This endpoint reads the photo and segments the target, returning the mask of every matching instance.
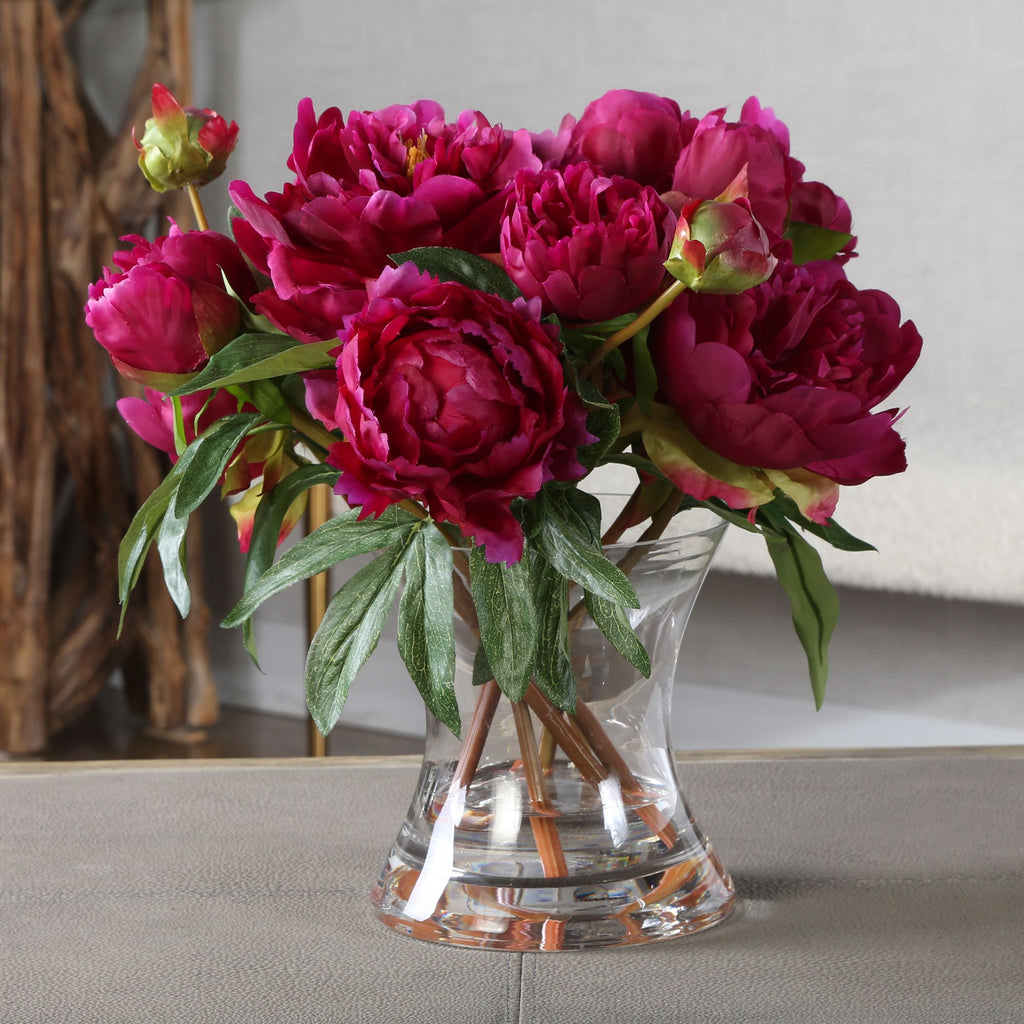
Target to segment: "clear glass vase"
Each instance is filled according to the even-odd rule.
[[[425,756],[411,805],[371,897],[382,922],[413,937],[465,946],[520,950],[576,949],[663,940],[709,927],[728,917],[734,902],[733,884],[691,814],[677,780],[669,733],[671,692],[685,625],[725,526],[718,518],[695,509],[674,519],[671,534],[653,542],[613,545],[605,552],[627,569],[642,606],[629,612],[631,624],[650,655],[653,672],[646,679],[616,651],[587,615],[570,616],[570,647],[579,696],[575,714],[561,713],[533,684],[519,704],[510,704],[493,683],[473,687],[472,670],[477,641],[468,627],[457,627],[457,690],[462,718],[462,742],[428,714]]]

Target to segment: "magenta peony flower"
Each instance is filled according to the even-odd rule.
[[[597,165],[606,174],[627,177],[662,192],[671,186],[674,166],[681,150],[692,134],[695,122],[688,113],[682,114],[676,101],[650,93],[627,90],[612,90],[589,104],[572,130],[566,162],[586,160]]]
[[[547,480],[575,480],[584,474],[576,449],[592,440],[585,427],[585,410],[565,383],[555,331],[539,322],[539,304],[518,300],[515,304],[455,283],[442,283],[409,265],[385,270],[370,288],[366,307],[353,317],[337,363],[337,403],[327,425],[341,429],[347,441],[333,445],[327,460],[343,471],[336,490],[365,515],[379,515],[387,506],[407,498],[420,502],[437,521],[450,521],[486,548],[488,560],[514,562],[522,556],[524,534],[510,507],[515,497],[533,497]]]
[[[898,473],[906,468],[903,441],[893,428],[898,411],[871,412],[903,379],[919,357],[921,338],[911,321],[900,325],[900,311],[895,301],[881,291],[860,291],[847,281],[840,265],[832,261],[804,265],[782,264],[770,280],[749,292],[728,296],[684,294],[657,320],[650,345],[664,395],[699,441],[714,452],[742,466],[784,470],[803,469],[841,484],[858,484],[874,476]]]
[[[210,356],[236,336],[242,319],[238,300],[224,288],[224,275],[239,298],[248,299],[255,290],[254,280],[234,241],[214,231],[182,231],[173,223],[169,234],[150,242],[133,235],[122,240],[134,243],[132,250],[115,253],[113,259],[119,270],[104,269],[103,278],[90,286],[85,319],[124,377],[168,388],[166,377],[191,373],[203,367]]]
[[[579,162],[561,171],[519,172],[508,201],[501,237],[501,254],[508,274],[528,298],[541,298],[544,309],[568,321],[602,321],[635,310],[653,298],[661,285],[675,218],[653,189],[621,177],[604,177],[593,164]]]
[[[254,296],[256,307],[283,330],[304,341],[332,338],[343,328],[345,319],[364,305],[367,283],[389,264],[388,255],[423,246],[449,246],[473,252],[496,252],[505,187],[516,170],[541,168],[531,137],[526,131],[508,132],[489,123],[479,112],[465,111],[455,124],[445,122],[442,108],[429,100],[369,113],[351,113],[347,124],[335,107],[316,117],[310,99],[300,102],[289,166],[297,173],[295,182],[260,200],[244,182],[232,182],[231,196],[244,217],[233,224],[240,247],[271,280],[273,287]]]
[[[773,245],[781,239],[786,227],[791,193],[803,172],[803,166],[789,156],[789,136],[787,127],[775,117],[770,109],[762,110],[756,98],[751,97],[743,106],[739,123],[724,121],[722,109],[703,117],[680,154],[674,170],[671,190],[682,193],[685,202],[716,199],[746,167],[749,186],[749,198],[753,215],[766,231]]]

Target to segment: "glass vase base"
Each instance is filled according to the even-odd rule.
[[[735,895],[731,880],[711,848],[701,849],[667,868],[638,877],[615,878],[574,875],[571,879],[549,879],[540,884],[479,884],[463,880],[447,882],[432,914],[421,920],[406,915],[406,907],[421,870],[406,863],[397,849],[388,857],[371,898],[379,920],[396,931],[419,939],[458,946],[519,951],[576,950],[662,941],[704,930],[725,920],[734,909]]]

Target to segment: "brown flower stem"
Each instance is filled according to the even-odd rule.
[[[461,788],[468,788],[476,773],[480,759],[501,694],[499,687],[493,679],[481,686],[481,688],[452,782],[452,787]]]
[[[543,727],[538,750],[542,768],[545,774],[549,774],[551,770],[557,748],[557,744],[554,735],[545,727]]]
[[[573,717],[590,746],[610,774],[617,776],[624,793],[635,796],[643,796],[644,790],[590,708],[579,700]],[[655,804],[646,804],[635,808],[638,815],[662,841],[670,849],[678,840],[678,834],[672,823]]]
[[[332,445],[338,443],[340,439],[307,414],[297,409],[290,408],[289,413],[292,426],[303,438],[307,442],[315,445],[326,454]]]
[[[680,295],[687,289],[682,282],[675,280],[653,300],[651,304],[631,323],[608,337],[584,367],[583,376],[588,377],[607,355],[636,334],[652,321]]]
[[[641,499],[643,485],[639,484],[633,492],[616,518],[602,536],[602,545],[606,546],[616,543],[625,531],[632,523],[636,508]]]
[[[587,782],[597,787],[605,780],[613,776],[617,778],[624,793],[636,796],[645,792],[589,708],[581,701],[577,701],[577,712],[566,719],[539,689],[531,682],[524,699],[530,708],[551,732]],[[678,835],[672,823],[654,804],[634,808],[637,814],[669,849],[677,843]],[[578,731],[571,724],[574,720]]]
[[[555,820],[552,816],[555,812],[550,803],[528,708],[521,702],[513,702],[512,707],[529,797],[534,814],[529,818],[545,874],[549,877],[564,877],[568,872]]]
[[[209,230],[209,224],[200,198],[198,189],[196,185],[191,183],[185,186],[185,191],[189,198],[196,221],[199,231],[205,231]]]
[[[667,498],[652,517],[651,523],[625,557],[618,562],[618,566],[624,574],[628,575],[643,556],[644,552],[641,545],[659,539],[662,535],[676,513],[682,500],[682,494],[674,488]]]
[[[608,777],[608,772],[589,746],[576,734],[558,708],[531,681],[524,696],[524,700],[530,709],[553,735],[558,743],[576,766],[585,780],[596,787]]]

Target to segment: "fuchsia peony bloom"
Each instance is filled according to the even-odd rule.
[[[340,428],[347,441],[333,446],[327,460],[343,471],[336,490],[368,515],[379,515],[387,506],[407,498],[421,503],[437,521],[450,521],[486,548],[488,560],[514,562],[522,556],[524,537],[510,506],[515,497],[533,497],[547,480],[575,480],[585,473],[577,458],[577,448],[593,440],[586,430],[586,412],[565,383],[555,331],[539,322],[539,305],[519,300],[514,303],[453,283],[442,283],[407,264],[395,270],[387,268],[370,288],[366,307],[353,317],[337,365],[337,404],[327,426]]]
[[[208,358],[236,336],[242,317],[237,299],[224,289],[224,275],[239,298],[248,299],[255,290],[254,280],[234,241],[214,231],[182,231],[173,223],[169,234],[150,242],[133,235],[122,240],[135,243],[130,251],[116,253],[112,259],[121,271],[104,270],[104,278],[90,286],[85,318],[100,344],[107,349],[115,366],[125,377],[170,389],[165,377],[192,373],[206,364]]]
[[[559,172],[517,173],[509,199],[501,239],[501,252],[507,273],[528,298],[541,298],[545,312],[553,312],[566,321],[602,321],[639,309],[656,295],[664,276],[664,268],[675,219],[653,189],[626,178],[603,176],[593,164],[579,162]]]
[[[672,190],[683,194],[684,202],[702,199],[709,200],[718,197],[746,167],[752,214],[765,229],[773,245],[782,238],[788,218],[790,198],[795,184],[802,176],[804,166],[789,156],[789,133],[785,125],[774,117],[770,109],[762,110],[756,98],[751,97],[743,106],[739,123],[724,121],[722,109],[703,117],[680,154],[674,170]]]
[[[874,476],[901,472],[906,466],[903,441],[893,428],[898,411],[871,412],[903,379],[919,357],[921,338],[911,321],[900,325],[900,309],[884,292],[856,290],[835,261],[802,265],[782,264],[770,280],[749,292],[729,296],[683,294],[656,323],[651,346],[663,394],[699,441],[713,451],[742,466],[784,470],[804,469],[840,484],[858,484]]]
[[[233,225],[240,246],[273,284],[254,298],[257,307],[281,329],[306,342],[336,337],[346,318],[363,306],[367,284],[389,264],[388,255],[423,246],[449,246],[479,253],[497,251],[499,224],[507,182],[518,169],[538,170],[542,165],[527,131],[508,132],[491,124],[478,112],[464,112],[454,125],[445,122],[442,108],[428,100],[369,113],[351,113],[347,125],[336,107],[326,111],[317,119],[309,99],[300,102],[290,166],[296,172],[296,182],[260,200],[244,182],[234,182],[229,191],[244,217]]]
[[[566,160],[570,162],[586,160],[595,164],[607,175],[621,175],[664,192],[671,186],[674,166],[682,148],[692,134],[696,121],[687,114],[682,114],[676,101],[650,93],[627,90],[612,90],[588,105],[572,132]]]

